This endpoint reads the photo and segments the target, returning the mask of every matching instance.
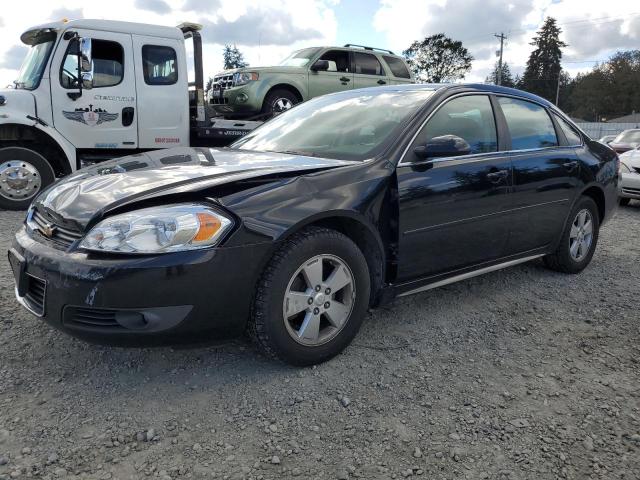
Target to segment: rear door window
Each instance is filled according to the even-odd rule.
[[[535,103],[524,100],[507,97],[499,97],[498,101],[504,114],[511,138],[511,150],[521,150],[545,148],[558,146],[558,141],[555,129],[552,121],[545,108]]]
[[[149,45],[142,46],[142,53],[143,71],[145,83],[149,85],[171,85],[176,83],[178,79],[177,60],[175,49],[167,46]]]
[[[578,146],[582,144],[582,138],[573,126],[572,126],[566,121],[561,117],[555,114],[555,117],[558,123],[566,138],[568,146]]]
[[[355,71],[354,73],[358,74],[371,75],[375,75],[384,76],[385,72],[381,64],[375,55],[369,54],[368,53],[354,52],[354,59]]]
[[[389,67],[393,75],[398,78],[410,79],[410,73],[405,63],[400,59],[396,57],[387,56],[383,56],[383,58]]]

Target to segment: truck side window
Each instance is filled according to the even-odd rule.
[[[177,60],[176,51],[172,48],[167,46],[147,45],[142,46],[142,56],[144,79],[146,84],[151,85],[171,85],[176,83],[178,79]]]
[[[383,56],[383,58],[386,62],[395,77],[401,78],[405,78],[409,79],[411,77],[410,73],[405,64],[401,59],[395,57],[387,56]]]
[[[122,46],[118,42],[95,39],[92,39],[92,57],[94,74],[93,79],[93,88],[108,87],[117,85],[122,81],[124,72],[124,51]],[[70,89],[78,88],[78,63],[77,42],[71,42],[69,43],[60,74],[60,81],[63,88]]]

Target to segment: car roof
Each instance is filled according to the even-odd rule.
[[[531,100],[550,108],[557,108],[552,103],[543,98],[531,93],[522,90],[489,84],[467,83],[462,83],[458,84],[454,83],[428,83],[426,84],[414,84],[392,85],[373,87],[368,87],[367,90],[375,90],[376,93],[381,94],[387,92],[402,92],[428,90],[437,91],[444,90],[448,90],[464,92],[471,92],[492,93],[513,96]],[[349,90],[352,92],[359,91],[364,89]],[[337,93],[346,93],[344,91]]]

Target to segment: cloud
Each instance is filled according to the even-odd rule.
[[[0,62],[0,68],[12,69],[15,70],[19,69],[26,54],[28,48],[22,45],[14,45],[5,52],[4,56]]]
[[[200,13],[214,13],[221,7],[220,0],[186,0],[181,10],[188,11],[194,11]]]
[[[304,28],[297,26],[292,17],[286,11],[254,9],[232,21],[220,18],[216,21],[205,20],[200,22],[204,25],[203,34],[206,41],[217,44],[223,44],[230,43],[247,46],[268,45],[289,45],[297,41],[317,39],[323,38],[323,34],[317,30],[309,28]]]
[[[0,16],[0,27],[4,27],[4,21]]]
[[[172,10],[168,3],[163,0],[135,0],[134,6],[140,9],[150,11],[161,15],[166,14],[171,12]]]
[[[74,19],[79,19],[83,18],[83,12],[82,8],[71,9],[64,7],[53,10],[49,18],[50,20],[55,21],[59,21],[63,19],[73,20]]]

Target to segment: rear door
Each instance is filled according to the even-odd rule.
[[[77,148],[98,148],[129,149],[137,147],[138,142],[136,118],[127,116],[128,111],[136,109],[135,77],[131,35],[127,34],[77,29],[78,36],[92,39],[92,57],[94,73],[92,89],[84,89],[81,96],[75,98],[79,92],[78,83],[78,48],[76,39],[66,40],[62,39],[56,51],[51,69],[51,87],[53,116],[55,128]]]
[[[136,68],[136,85],[138,101],[139,148],[162,148],[174,146],[188,146],[190,142],[189,133],[189,116],[188,83],[184,45],[180,40],[175,39],[134,35],[133,40],[134,57]]]
[[[328,50],[321,55],[317,60],[327,60],[330,68],[326,71],[315,71],[309,70],[308,90],[310,98],[334,92],[352,89],[354,85],[349,52],[348,50],[332,49],[334,50]]]
[[[387,75],[381,63],[374,54],[362,52],[352,52],[354,77],[354,88],[361,88],[384,85],[388,83]]]
[[[580,183],[580,165],[574,146],[568,145],[564,135],[557,130],[549,111],[543,106],[534,102],[518,98],[508,97],[498,97],[498,102],[510,136],[510,152],[514,171],[513,212],[511,216],[511,233],[508,249],[508,254],[516,254],[547,246],[558,239]]]

